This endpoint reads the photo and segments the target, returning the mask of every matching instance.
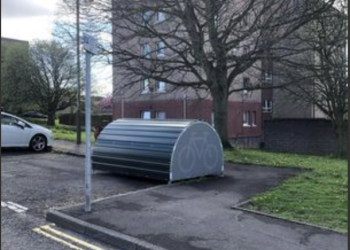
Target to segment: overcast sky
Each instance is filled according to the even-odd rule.
[[[4,37],[17,39],[31,41],[37,39],[50,39],[51,37],[52,22],[54,18],[54,14],[57,0],[1,0],[1,36]]]
[[[52,31],[54,18],[55,18],[56,4],[58,0],[1,0],[1,37],[30,41],[46,39],[51,41],[52,37],[51,35]],[[96,68],[92,69],[95,74],[100,76],[92,85],[101,95],[106,95],[112,92],[111,75],[112,75],[111,68],[103,66],[102,68]]]

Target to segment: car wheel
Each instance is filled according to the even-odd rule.
[[[31,139],[30,143],[30,147],[33,151],[37,152],[41,152],[45,150],[46,150],[47,146],[47,141],[45,136],[43,135],[36,135]]]

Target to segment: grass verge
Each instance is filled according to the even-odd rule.
[[[31,119],[26,119],[31,122],[48,128],[53,131],[53,135],[55,140],[59,140],[76,141],[76,136],[77,138],[76,131],[76,126],[63,125],[59,124],[58,118],[56,121],[56,125],[54,126],[47,126],[46,123],[46,119],[42,119],[30,118]],[[84,144],[86,142],[85,127],[81,127],[81,140]],[[94,142],[94,139],[92,131],[91,134],[91,142]]]
[[[76,129],[74,126],[60,125],[56,125],[52,127],[49,128],[53,131],[54,138],[55,140],[59,140],[76,141],[77,133],[76,134]],[[85,128],[82,128],[81,136],[81,140],[84,144],[86,141],[86,137]],[[93,143],[94,139],[93,134],[91,131],[91,140]]]
[[[301,174],[284,182],[277,188],[262,194],[254,196],[248,206],[251,209],[271,214],[280,217],[330,228],[342,232],[348,232],[348,173],[347,160],[332,157],[320,156],[309,156],[290,154],[276,153],[254,150],[243,150],[239,151],[225,151],[226,161],[234,163],[281,167],[297,167],[313,170]]]

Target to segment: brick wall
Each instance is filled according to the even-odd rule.
[[[330,121],[323,119],[281,119],[277,120],[264,121],[264,149],[280,152],[284,152],[304,154],[324,155],[331,154],[335,154],[337,150],[337,137],[333,131]]]
[[[257,148],[260,144],[260,139],[262,132],[261,128],[262,123],[261,114],[261,107],[259,102],[228,102],[228,133],[230,140],[234,146],[238,146],[244,148]],[[166,119],[182,119],[186,116],[187,119],[197,119],[202,120],[211,124],[212,122],[212,102],[209,100],[187,100],[184,104],[184,100],[177,100],[159,101],[152,101],[124,102],[124,118],[140,118],[141,111],[151,111],[152,118],[155,118],[155,113],[158,111],[166,112]],[[256,111],[256,126],[243,127],[243,111]],[[122,107],[120,102],[114,102],[113,109],[113,118],[116,119],[121,118]],[[184,105],[186,106],[186,110],[184,109]]]

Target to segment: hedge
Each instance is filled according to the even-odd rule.
[[[113,121],[112,115],[110,114],[102,114],[100,115],[91,115],[91,125],[94,126],[105,126],[112,121]],[[76,125],[76,114],[63,114],[59,116],[59,123],[65,125]],[[81,126],[85,126],[85,115],[83,112],[80,117],[81,125]]]

